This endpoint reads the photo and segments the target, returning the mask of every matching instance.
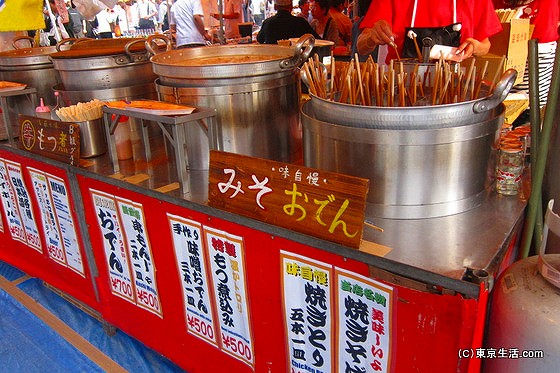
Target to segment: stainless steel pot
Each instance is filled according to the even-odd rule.
[[[503,121],[504,106],[500,104],[491,118],[475,123],[436,129],[375,129],[346,126],[317,119],[315,110],[310,100],[302,107],[304,162],[306,166],[370,179],[366,212],[368,216],[396,219],[416,219],[450,215],[466,211],[479,205],[485,196],[485,188],[492,183],[499,132]]]
[[[160,77],[156,83],[157,90],[161,100],[178,103],[215,108],[217,112],[217,121],[222,130],[223,147],[226,151],[285,162],[301,161],[301,125],[299,121],[299,113],[301,90],[298,70],[298,66],[306,60],[313,47],[314,39],[310,36],[303,39],[298,47],[286,47],[266,45],[250,45],[216,46],[176,50],[153,56],[151,60],[154,66],[154,70]],[[232,56],[247,56],[254,57],[251,62],[202,65],[201,61],[205,58],[224,57],[224,61]],[[196,138],[205,141],[204,136],[192,134]]]
[[[39,47],[17,48],[22,43],[18,43],[19,40],[29,40],[32,44],[34,39],[26,37],[20,37],[13,40],[14,50],[6,51],[0,53],[0,80],[12,81],[26,84],[29,86],[37,89],[38,96],[44,99],[45,104],[50,105],[55,105],[55,98],[52,91],[53,86],[60,83],[60,78],[58,74],[55,70],[49,56],[57,51],[56,46],[44,47]],[[30,115],[34,115],[34,108],[27,108],[27,110],[22,109],[21,113],[26,113]]]
[[[144,39],[133,39],[123,46],[105,47],[98,48],[92,46],[82,48],[86,42],[76,44],[76,48],[51,54],[50,57],[53,62],[54,69],[59,73],[61,81],[67,90],[94,90],[107,89],[130,86],[132,81],[136,85],[154,82],[156,76],[149,61],[150,54],[145,50]]]
[[[155,55],[151,58],[154,71],[159,77],[161,84],[172,86],[183,86],[190,83],[194,86],[199,86],[210,79],[209,85],[229,85],[237,80],[245,81],[249,78],[267,76],[278,73],[291,74],[308,58],[313,48],[315,40],[312,35],[304,35],[295,46],[285,47],[274,45],[259,45],[255,44],[210,46],[201,48],[182,49]],[[224,60],[220,63],[205,63],[206,59],[220,57]],[[247,56],[246,62],[230,63],[237,56]]]
[[[515,82],[517,74],[516,70],[510,68],[502,76],[491,95],[478,99],[452,104],[428,106],[396,107],[387,107],[352,105],[327,100],[311,95],[310,105],[313,110],[316,119],[327,122],[356,127],[383,129],[433,129],[451,127],[481,122],[496,116],[495,108],[504,100]]]

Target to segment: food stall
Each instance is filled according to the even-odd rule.
[[[491,184],[494,168],[489,166],[503,119],[502,97],[491,109],[489,116],[462,124],[407,131],[403,128],[355,128],[340,122],[340,104],[330,103],[326,111],[316,108],[324,103],[318,95],[301,106],[300,70],[313,44],[292,47],[244,45],[162,52],[151,58],[159,100],[217,111],[189,122],[189,113],[174,121],[126,108],[103,107],[103,124],[108,145],[112,142],[119,115],[126,115],[135,134],[132,159],[118,160],[112,145],[95,157],[79,157],[78,124],[27,116],[18,117],[19,139],[0,142],[0,259],[48,283],[99,315],[102,319],[164,355],[188,371],[217,371],[226,366],[233,372],[324,372],[358,368],[367,371],[479,371],[481,361],[473,352],[482,345],[488,299],[495,277],[514,260],[527,199],[523,187],[515,197],[497,194]],[[355,226],[328,210],[348,200],[345,187],[329,187],[347,173],[323,160],[345,160],[346,166],[363,164],[377,173],[364,176],[352,175],[352,186],[360,185],[362,207],[356,244],[341,243],[332,237]],[[193,151],[191,143],[169,137],[169,127],[180,128],[174,136],[192,136],[205,146]],[[54,67],[83,65],[67,63],[78,53],[71,50],[54,57]],[[210,60],[226,55],[255,57],[235,65]],[[476,127],[492,128],[472,138],[464,138],[462,130],[472,134]],[[288,187],[266,189],[265,181],[283,181]],[[427,136],[411,136],[426,130],[440,142],[427,142]],[[475,153],[482,154],[480,162],[461,162]],[[377,157],[384,157],[386,173],[381,175]],[[440,183],[445,183],[448,199],[441,201]],[[335,137],[345,132],[352,133],[345,144]],[[452,155],[457,157],[449,170],[441,171]],[[185,157],[197,167],[181,168]],[[207,60],[203,67],[191,61],[199,57]],[[325,215],[334,218],[329,230]],[[241,199],[237,206],[227,207],[234,199]],[[393,142],[408,137],[408,145]],[[281,215],[288,223],[275,223]],[[422,160],[426,170],[412,160]],[[400,164],[388,163],[400,156]],[[60,144],[61,135],[70,141]]]

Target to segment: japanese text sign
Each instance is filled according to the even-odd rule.
[[[34,168],[28,168],[28,170],[33,188],[35,199],[40,207],[40,215],[49,258],[61,265],[67,267],[85,277],[83,262],[79,248],[75,224],[72,215],[69,201],[68,190],[64,180]]]
[[[111,290],[114,295],[132,303],[158,316],[163,317],[155,276],[156,270],[145,222],[143,207],[138,203],[101,192],[96,190],[90,189],[91,194],[96,211],[96,216],[103,242],[111,285]]]
[[[326,263],[285,251],[281,251],[281,274],[285,329],[289,354],[289,368],[292,373],[361,372],[390,372],[392,352],[391,347],[393,323],[392,323],[394,291],[391,287],[377,281]]]
[[[5,212],[10,233],[13,239],[26,244],[30,247],[42,253],[42,246],[41,239],[32,207],[32,201],[23,177],[21,164],[7,160],[0,159],[0,188],[2,203]]]
[[[300,166],[224,152],[210,151],[209,194],[209,205],[262,221],[352,247],[359,247],[362,234],[366,198],[369,186],[369,180]]]
[[[80,142],[79,125],[72,123],[45,119],[36,117],[19,115],[20,135],[20,142],[19,144],[22,149],[73,165],[77,164],[80,157]]]

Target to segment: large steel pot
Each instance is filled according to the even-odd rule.
[[[285,162],[301,161],[301,126],[299,120],[301,89],[298,68],[308,57],[313,47],[314,39],[309,35],[302,39],[297,47],[287,47],[267,45],[233,45],[204,47],[178,50],[155,55],[151,59],[156,73],[159,77],[156,85],[161,100],[191,105],[216,108],[218,123],[222,127],[223,146],[226,151]],[[215,60],[216,57],[223,57],[224,63],[212,64],[204,64],[204,61]],[[230,63],[237,56],[248,57],[247,62]]]
[[[491,184],[500,129],[503,122],[504,105],[500,105],[494,116],[483,121],[459,126],[436,129],[409,129],[397,130],[361,128],[342,125],[317,119],[317,112],[310,101],[303,105],[302,112],[304,162],[306,166],[370,179],[366,213],[370,216],[397,219],[414,219],[444,216],[466,211],[479,205],[485,197],[485,188]]]
[[[491,95],[477,99],[453,104],[403,107],[387,107],[352,105],[336,102],[311,95],[310,105],[314,110],[317,119],[328,122],[356,127],[384,129],[433,129],[451,127],[481,122],[496,116],[496,108],[501,104],[508,94],[516,79],[517,73],[515,69],[509,69],[502,76]]]
[[[97,48],[94,41],[77,42],[76,46],[66,51],[57,52],[50,55],[55,70],[59,73],[61,81],[65,88],[69,90],[99,90],[130,86],[133,81],[136,85],[152,83],[156,78],[149,60],[150,54],[146,51],[144,39],[132,39],[123,46],[119,45],[103,45]]]
[[[55,105],[55,98],[52,91],[53,86],[60,83],[60,79],[58,74],[54,68],[49,56],[57,51],[57,46],[41,47],[33,47],[33,38],[23,37],[17,37],[12,43],[15,49],[6,51],[0,53],[0,80],[12,81],[26,84],[31,87],[36,88],[39,97],[42,97],[47,105]],[[32,47],[24,48],[18,48],[18,41],[23,39],[31,41]],[[21,113],[27,112],[29,114],[34,114],[34,108],[29,108],[29,110],[25,110]]]

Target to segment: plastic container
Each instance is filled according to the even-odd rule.
[[[133,158],[133,152],[131,138],[131,134],[129,122],[129,117],[124,115],[119,117],[119,121],[114,131],[115,143],[116,143],[117,159],[120,160],[127,160]],[[115,117],[113,114],[113,121]]]
[[[47,119],[51,119],[51,111],[49,107],[44,104],[44,102],[43,98],[40,98],[40,105],[35,109],[35,113],[37,117]]]

